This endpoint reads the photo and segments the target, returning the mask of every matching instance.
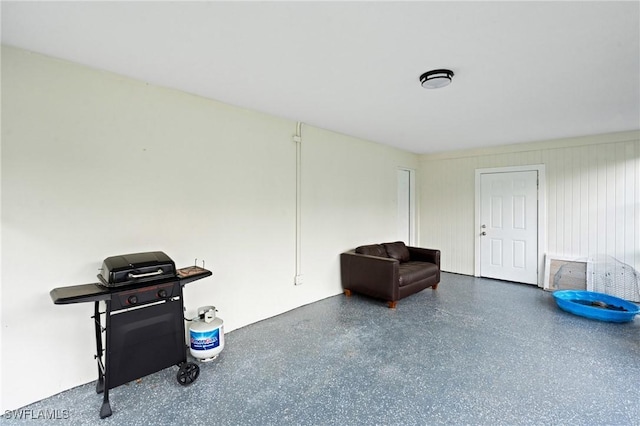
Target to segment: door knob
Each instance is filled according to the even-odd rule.
[[[484,231],[483,232],[482,231],[480,235],[482,236],[485,236],[486,234],[486,232]]]

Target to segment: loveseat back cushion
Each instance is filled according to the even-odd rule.
[[[408,249],[405,244],[401,241],[390,243],[383,243],[382,245],[386,251],[388,257],[395,259],[401,262],[401,263],[406,262],[410,260],[410,254]]]
[[[374,244],[372,245],[368,245],[357,247],[355,250],[356,253],[366,255],[388,258],[387,252],[383,246],[379,244]]]

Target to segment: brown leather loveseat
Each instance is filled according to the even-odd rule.
[[[402,241],[361,246],[355,249],[341,254],[341,278],[345,295],[350,296],[352,291],[375,298],[387,301],[390,308],[395,308],[397,301],[403,298],[429,287],[435,290],[440,282],[440,251],[438,250],[406,246]]]

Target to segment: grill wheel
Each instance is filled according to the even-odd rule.
[[[194,382],[198,378],[200,371],[200,367],[196,364],[191,362],[181,363],[179,370],[177,374],[177,380],[180,385],[186,386]]]

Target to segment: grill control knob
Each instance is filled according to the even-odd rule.
[[[129,304],[135,304],[139,301],[138,300],[137,296],[133,295],[131,296],[129,296],[128,299],[127,298]]]
[[[166,298],[167,296],[167,291],[164,289],[160,289],[157,294],[159,298]]]

